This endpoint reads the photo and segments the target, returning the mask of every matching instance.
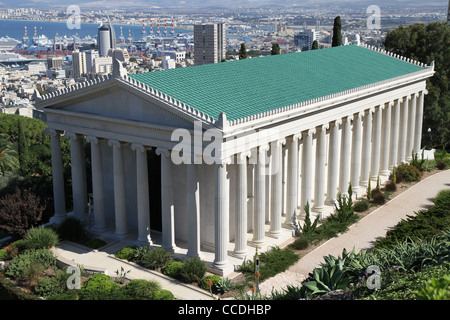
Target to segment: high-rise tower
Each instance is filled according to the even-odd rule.
[[[226,56],[226,36],[225,25],[221,23],[217,24],[208,24],[194,25],[194,64],[198,65],[221,62]]]
[[[108,23],[106,24],[101,24],[98,29],[98,39],[97,37],[99,53],[100,57],[104,57],[108,56],[108,50],[116,48],[116,38],[114,28],[110,22],[109,17],[108,19]]]

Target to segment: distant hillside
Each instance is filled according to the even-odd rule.
[[[93,0],[42,0],[38,1],[34,0],[0,0],[0,8],[19,8],[23,7],[36,8],[64,8],[72,4],[79,5],[80,7],[93,8],[120,8],[145,7],[150,8],[154,7],[158,8],[183,7],[191,8],[220,7],[241,7],[250,6],[257,7],[271,5],[277,6],[294,5],[305,7],[315,7],[320,6],[324,7],[349,6],[368,6],[374,4],[372,0],[274,0],[241,0],[237,1],[233,0],[136,0],[131,2],[115,0],[108,1],[102,0],[97,1]],[[381,7],[401,7],[448,6],[447,0],[433,0],[429,1],[417,0],[377,0],[375,3]]]

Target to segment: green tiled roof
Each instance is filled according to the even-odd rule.
[[[422,70],[422,67],[358,46],[350,45],[324,49],[256,58],[250,59],[144,73],[129,75],[133,78],[151,87],[216,119],[224,111],[229,121],[332,94]]]

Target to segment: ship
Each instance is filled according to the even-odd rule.
[[[0,40],[0,50],[12,50],[16,48],[20,43],[21,42],[17,40],[8,36],[4,37],[1,37]]]

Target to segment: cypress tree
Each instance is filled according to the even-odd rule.
[[[239,54],[239,60],[242,60],[247,58],[247,51],[245,43],[242,43],[240,47]]]
[[[271,55],[276,55],[280,54],[280,48],[278,43],[273,43],[272,46]]]
[[[337,16],[334,20],[333,32],[332,43],[332,47],[341,46],[342,44],[341,22],[340,16]]]
[[[318,41],[316,40],[314,40],[312,44],[312,48],[310,49],[315,50],[317,50],[319,48],[318,45]]]

